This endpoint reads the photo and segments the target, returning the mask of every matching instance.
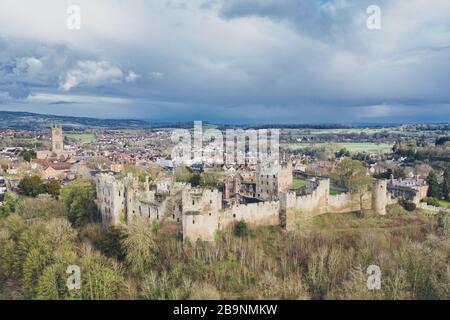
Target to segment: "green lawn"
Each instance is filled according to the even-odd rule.
[[[294,178],[293,181],[293,188],[296,189],[300,188],[301,187],[306,185],[306,180],[297,178]]]
[[[67,138],[76,140],[84,142],[95,142],[96,140],[95,134],[85,133],[67,133],[63,135],[67,137]]]
[[[439,203],[441,207],[450,208],[450,202],[445,200],[439,200]]]

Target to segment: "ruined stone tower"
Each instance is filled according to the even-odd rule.
[[[56,126],[52,126],[52,152],[58,155],[64,152],[63,135],[62,130],[62,126],[60,125],[54,125]]]
[[[374,183],[373,187],[372,196],[372,205],[373,209],[377,214],[384,215],[386,214],[387,196],[387,181],[385,180],[376,180]]]
[[[291,188],[293,184],[292,167],[292,162],[288,162],[284,164],[280,164],[277,162],[274,164],[258,164],[256,170],[256,198],[266,201],[270,201],[277,200],[280,192],[287,192]]]

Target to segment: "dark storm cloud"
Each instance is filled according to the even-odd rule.
[[[81,31],[71,32],[65,28],[65,2],[48,0],[36,4],[27,2],[33,17],[20,10],[20,1],[4,0],[0,6],[0,101],[21,101],[20,107],[35,111],[115,117],[138,117],[154,120],[188,120],[197,119],[232,122],[292,122],[357,121],[372,120],[449,118],[450,92],[447,87],[450,80],[450,2],[441,0],[433,1],[413,0],[408,2],[332,0],[328,1],[288,0],[143,1],[137,0],[125,7],[118,1],[93,2],[78,0],[84,14]],[[374,32],[366,28],[367,6],[374,3],[382,8],[382,29]]]

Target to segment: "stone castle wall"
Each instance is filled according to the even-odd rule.
[[[258,203],[234,205],[231,207],[216,213],[217,214],[187,214],[183,215],[183,235],[184,239],[188,239],[195,240],[199,238],[206,241],[212,241],[217,230],[223,230],[240,221],[244,221],[253,225],[262,226],[279,225],[279,201],[274,201],[272,202],[262,202]]]
[[[194,188],[192,189],[186,189],[182,191],[182,210],[183,214],[190,213],[202,214],[213,215],[217,215],[219,211],[222,207],[222,193],[217,190],[202,189],[198,188]]]
[[[306,215],[318,215],[326,213],[330,187],[330,183],[329,180],[320,180],[317,187],[311,194],[302,196],[297,196],[295,192],[282,193],[279,198],[283,198],[282,203],[283,209],[288,210],[294,208]]]
[[[222,208],[222,195],[221,191],[196,188],[192,188],[188,185],[161,186],[160,190],[151,190],[148,181],[142,183],[130,176],[118,180],[108,175],[100,175],[97,182],[98,205],[102,214],[104,226],[115,225],[122,223],[128,223],[136,216],[144,217],[153,220],[168,220],[180,224],[184,239],[188,238],[194,241],[198,238],[208,241],[214,240],[214,236],[218,230],[223,230],[240,221],[244,221],[249,224],[262,226],[279,225],[290,229],[304,218],[329,213],[342,213],[360,210],[361,204],[363,209],[372,209],[379,214],[385,214],[385,206],[396,200],[387,196],[386,181],[375,181],[372,192],[368,192],[361,198],[357,195],[344,194],[338,195],[330,195],[330,179],[319,180],[316,188],[311,194],[299,196],[294,192],[281,192],[277,195],[278,200],[244,204],[235,204],[228,208]]]
[[[280,205],[279,201],[274,201],[270,202],[263,202],[247,204],[243,204],[235,205],[223,211],[220,222],[222,227],[226,227],[234,223],[242,220],[247,223],[260,226],[277,225],[279,222],[279,213]]]
[[[104,228],[123,223],[129,223],[135,217],[140,217],[147,218],[151,220],[159,220],[166,218],[177,222],[181,222],[181,212],[177,211],[172,203],[176,197],[171,198],[163,195],[167,194],[167,190],[150,190],[150,186],[148,180],[144,182],[139,182],[137,178],[130,176],[118,179],[110,175],[103,174],[97,177],[97,203],[102,216],[102,224]]]
[[[346,193],[345,194],[335,195],[330,195],[328,199],[327,212],[342,213],[354,211],[357,211],[361,209],[367,210],[372,209],[372,204],[371,206],[372,198],[372,193],[365,193],[361,199],[358,195],[353,195]]]
[[[286,228],[291,229],[302,219],[308,217],[312,217],[327,213],[344,213],[361,210],[361,208],[365,210],[372,209],[378,214],[386,214],[385,208],[389,201],[387,196],[386,181],[375,181],[372,192],[368,192],[360,196],[346,193],[339,195],[330,195],[330,179],[319,180],[317,188],[311,194],[303,196],[297,196],[295,192],[280,193],[280,212],[283,217],[284,214],[284,220]]]

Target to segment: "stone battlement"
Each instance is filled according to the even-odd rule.
[[[188,184],[181,184],[170,181],[149,183],[148,178],[143,182],[130,175],[119,179],[110,175],[102,174],[97,177],[97,191],[99,208],[102,214],[104,226],[130,222],[135,215],[158,221],[168,221],[178,224],[183,234],[183,238],[195,240],[199,238],[208,241],[214,240],[215,233],[219,230],[223,230],[240,221],[255,225],[279,225],[288,229],[293,227],[297,222],[303,218],[329,213],[340,213],[356,211],[363,209],[371,209],[380,214],[385,214],[385,206],[394,200],[388,196],[386,181],[380,180],[374,181],[372,190],[361,195],[344,194],[336,195],[330,195],[330,179],[321,179],[316,181],[310,194],[299,195],[294,191],[289,190],[284,191],[278,190],[277,195],[270,200],[245,204],[235,203],[228,207],[224,206],[222,199],[222,192],[216,190],[193,188]],[[266,176],[258,181],[258,174],[256,183],[267,183],[266,179],[278,179],[273,176]]]

